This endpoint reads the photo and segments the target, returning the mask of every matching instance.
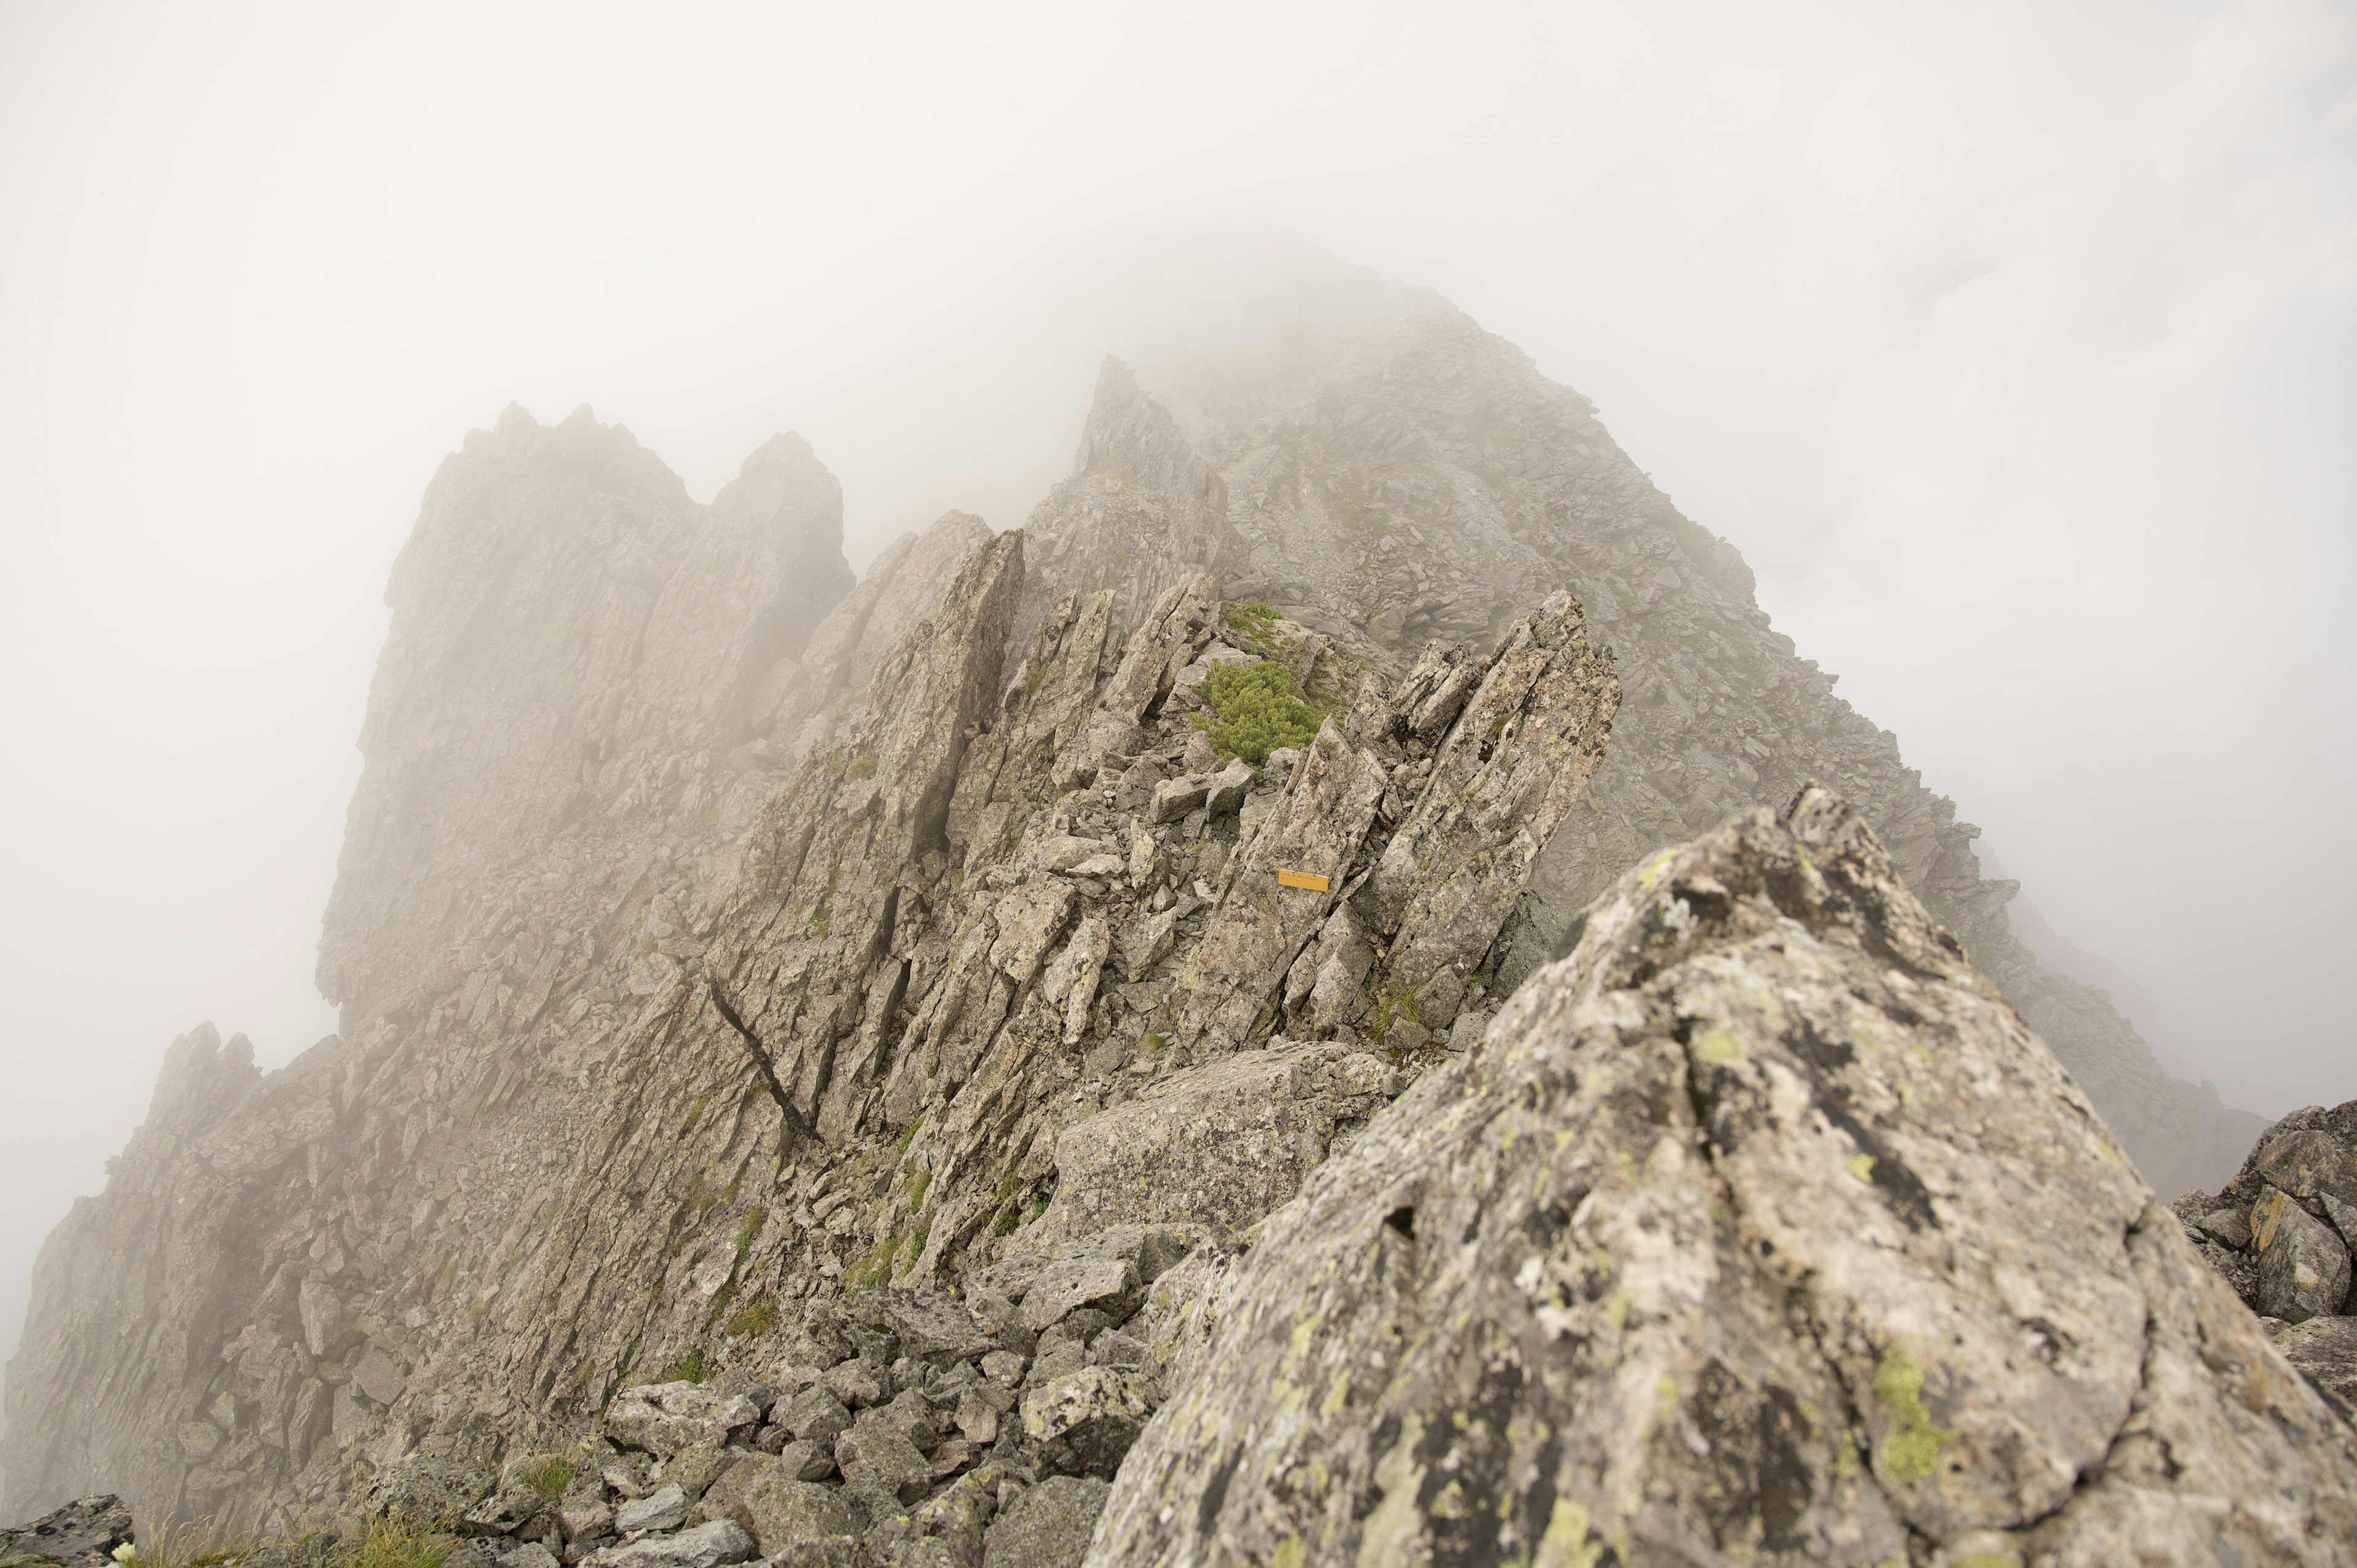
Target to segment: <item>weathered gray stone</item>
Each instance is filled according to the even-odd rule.
[[[2276,1188],[2259,1199],[2253,1211],[2254,1248],[2256,1259],[2255,1307],[2264,1314],[2295,1324],[2314,1316],[2339,1315],[2349,1296],[2352,1257],[2332,1229],[2309,1215],[2289,1193]]]
[[[2274,1333],[2274,1343],[2290,1363],[2333,1402],[2346,1420],[2357,1421],[2357,1316],[2316,1316]]]
[[[603,1568],[719,1568],[722,1564],[743,1563],[756,1554],[755,1541],[732,1520],[720,1519],[673,1534],[653,1536],[594,1553],[587,1561]]]
[[[667,1457],[696,1444],[724,1445],[731,1432],[759,1425],[760,1412],[752,1401],[742,1395],[724,1396],[705,1385],[686,1380],[624,1389],[606,1412],[603,1423],[605,1432],[615,1443]]]
[[[53,1562],[64,1568],[117,1568],[112,1553],[134,1541],[135,1527],[132,1515],[114,1495],[102,1494],[79,1498],[32,1522],[13,1528],[0,1528],[0,1561]]]
[[[707,1487],[721,1477],[740,1458],[740,1452],[714,1442],[699,1442],[678,1452],[666,1463],[662,1476],[667,1484],[678,1487],[692,1504],[702,1498]]]
[[[643,1498],[625,1503],[613,1511],[617,1531],[626,1534],[640,1531],[665,1531],[675,1530],[685,1521],[689,1509],[689,1500],[683,1488],[676,1485],[666,1484]]]
[[[779,1423],[797,1439],[831,1446],[834,1438],[850,1426],[850,1412],[830,1390],[823,1385],[805,1389],[789,1400],[778,1416]]]
[[[1024,1432],[1037,1444],[1068,1444],[1081,1472],[1110,1477],[1132,1446],[1158,1402],[1158,1391],[1150,1380],[1132,1370],[1088,1365],[1024,1394],[1020,1408]]]
[[[985,1534],[985,1568],[1080,1568],[1109,1489],[1105,1481],[1090,1477],[1055,1476],[1043,1478],[1013,1500],[990,1525]]]
[[[1214,1231],[1248,1228],[1292,1195],[1308,1174],[1325,1159],[1338,1130],[1362,1122],[1385,1105],[1400,1086],[1397,1071],[1382,1058],[1336,1044],[1309,1044],[1244,1052],[1160,1079],[1138,1098],[1071,1127],[1056,1143],[1059,1191],[1047,1214],[1026,1233],[1034,1248],[1125,1225],[1152,1226],[1176,1222]],[[1044,1328],[1039,1313],[1026,1297],[1027,1322]]]
[[[840,1491],[777,1474],[763,1477],[746,1492],[744,1505],[762,1555],[772,1558],[804,1541],[855,1534],[855,1520],[847,1502]]]
[[[2023,1561],[2340,1562],[2357,1528],[2357,1438],[2286,1363],[2156,1203],[2068,1077],[1904,887],[1877,838],[1839,801],[1810,789],[1780,816],[1758,811],[1646,862],[1587,910],[1569,955],[1533,978],[1468,1058],[1430,1073],[1269,1219],[1228,1295],[1225,1325],[1121,1470],[1093,1554],[1097,1562],[1580,1560],[1641,1536],[1663,1561],[1948,1561],[2010,1533]]]
[[[781,1474],[800,1479],[795,1466],[782,1456],[758,1453],[741,1458],[706,1489],[691,1519],[698,1523],[719,1518],[731,1519],[747,1530],[757,1534],[746,1498],[750,1489],[766,1477]]]
[[[2328,1195],[2344,1204],[2357,1204],[2357,1151],[2352,1151],[2322,1126],[2302,1128],[2264,1139],[2253,1168],[2270,1186],[2297,1198],[2316,1198]]]
[[[879,1412],[867,1412],[836,1440],[835,1461],[847,1485],[872,1500],[871,1507],[912,1503],[929,1489],[933,1478],[931,1464],[900,1426],[880,1418]]]
[[[1134,1266],[1121,1259],[1083,1255],[1060,1259],[1043,1267],[1034,1279],[1022,1305],[1024,1325],[1037,1333],[1059,1322],[1074,1309],[1093,1304],[1120,1300],[1135,1289],[1137,1282]]]

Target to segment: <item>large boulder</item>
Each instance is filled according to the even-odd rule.
[[[673,1534],[658,1534],[624,1545],[601,1551],[584,1560],[601,1568],[716,1568],[747,1561],[756,1555],[755,1541],[732,1520],[720,1519]]]
[[[723,1444],[731,1433],[759,1425],[759,1407],[746,1394],[724,1394],[706,1385],[688,1380],[627,1388],[619,1394],[604,1418],[605,1432],[618,1444],[668,1457],[699,1444]]]
[[[2357,1251],[2357,1101],[2329,1110],[2316,1106],[2294,1112],[2261,1133],[2239,1173],[2214,1197],[2200,1189],[2186,1192],[2171,1206],[2207,1259],[2256,1313],[2290,1323],[2357,1312],[2357,1294],[2352,1294],[2352,1251]]]
[[[1079,1568],[1109,1489],[1103,1480],[1072,1477],[1049,1477],[1024,1491],[1003,1509],[985,1532],[984,1568]]]
[[[1707,1562],[2350,1563],[2357,1530],[2357,1436],[2294,1370],[2158,1205],[2060,1065],[1901,883],[1880,843],[1847,806],[1813,786],[1780,815],[1755,810],[1629,874],[1575,921],[1561,959],[1534,976],[1467,1058],[1426,1078],[1274,1215],[1241,1268],[1218,1338],[1121,1466],[1092,1563]]]

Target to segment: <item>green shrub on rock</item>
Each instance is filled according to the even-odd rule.
[[[1303,699],[1288,669],[1274,660],[1224,662],[1212,666],[1200,690],[1209,713],[1194,715],[1195,726],[1206,732],[1222,758],[1240,757],[1257,768],[1274,749],[1305,746],[1314,738],[1327,714]]]

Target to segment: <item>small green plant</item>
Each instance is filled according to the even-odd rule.
[[[1228,602],[1223,607],[1223,619],[1240,645],[1254,652],[1265,653],[1275,624],[1281,618],[1274,607],[1260,601]]]
[[[703,1348],[698,1346],[667,1369],[662,1380],[668,1382],[684,1381],[698,1383],[705,1382],[717,1372],[718,1369],[708,1363]]]
[[[877,771],[877,758],[874,754],[864,754],[852,759],[846,769],[845,777],[852,780],[862,780],[873,775]]]
[[[575,1477],[576,1466],[563,1455],[543,1455],[516,1468],[515,1479],[527,1489],[552,1504],[559,1501]]]
[[[757,1207],[748,1211],[736,1237],[732,1273],[742,1269],[749,1255],[751,1248],[768,1219],[767,1208]]]
[[[779,1308],[774,1300],[765,1297],[744,1307],[730,1317],[725,1326],[727,1333],[739,1337],[756,1337],[766,1334],[775,1327],[779,1317]]]
[[[1194,715],[1195,727],[1206,732],[1222,758],[1241,757],[1256,768],[1265,763],[1271,750],[1307,746],[1316,736],[1327,712],[1304,700],[1288,669],[1272,660],[1263,660],[1248,663],[1230,661],[1213,665],[1200,691],[1209,712]]]
[[[430,1525],[413,1520],[396,1512],[371,1517],[363,1522],[357,1541],[328,1556],[328,1568],[440,1568],[458,1544],[456,1537]]]

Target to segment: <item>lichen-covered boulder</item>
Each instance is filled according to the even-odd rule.
[[[2352,1256],[2331,1228],[2309,1214],[2291,1195],[2279,1189],[2270,1191],[2254,1206],[2252,1216],[2256,1268],[2254,1303],[2262,1313],[2292,1323],[2337,1313],[2349,1294]]]
[[[1020,1410],[1026,1435],[1061,1458],[1068,1455],[1064,1467],[1080,1473],[1110,1476],[1126,1455],[1159,1400],[1152,1381],[1137,1372],[1103,1366],[1087,1366],[1058,1378],[1024,1395]]]
[[[1427,1076],[1271,1218],[1230,1292],[1218,1336],[1122,1466],[1091,1563],[1745,1562],[2357,1562],[2357,1437],[2288,1364],[2159,1207],[2061,1068],[1901,884],[1880,843],[1846,805],[1811,787],[1780,815],[1758,810],[1644,864],[1598,899],[1465,1059]]]
[[[0,1563],[57,1563],[62,1568],[113,1568],[113,1552],[134,1541],[134,1517],[113,1494],[101,1494],[77,1499],[30,1523],[11,1529],[0,1527]]]
[[[1109,1490],[1104,1481],[1086,1477],[1049,1477],[1025,1490],[998,1515],[986,1530],[983,1568],[1079,1568]]]
[[[851,1535],[856,1527],[847,1500],[840,1490],[773,1474],[756,1482],[745,1494],[744,1505],[762,1555],[771,1558],[804,1541]]]
[[[2276,1332],[2274,1342],[2286,1358],[2350,1419],[2357,1421],[2357,1316],[2319,1316]]]
[[[673,1534],[658,1534],[621,1546],[603,1550],[584,1560],[598,1568],[714,1568],[744,1562],[757,1554],[754,1540],[732,1520],[720,1519]]]
[[[708,1386],[689,1380],[625,1388],[604,1416],[605,1432],[618,1444],[668,1457],[699,1444],[724,1444],[731,1433],[759,1425],[761,1411],[748,1395],[726,1395]]]

